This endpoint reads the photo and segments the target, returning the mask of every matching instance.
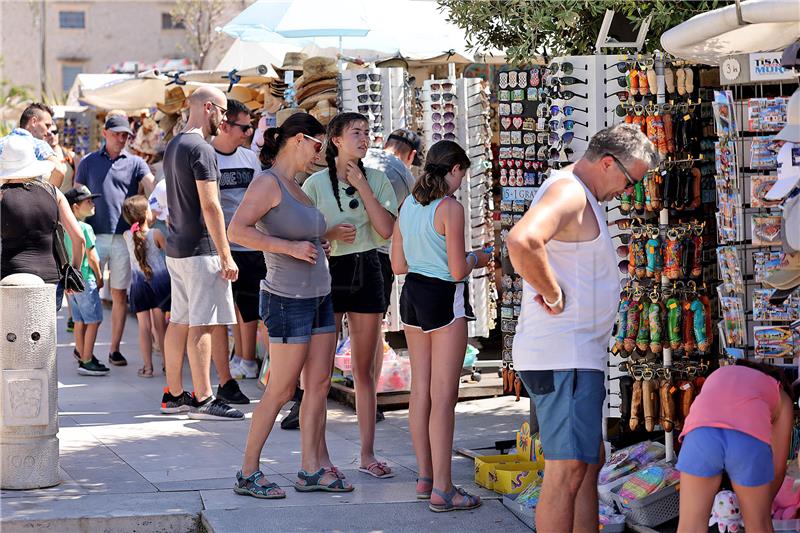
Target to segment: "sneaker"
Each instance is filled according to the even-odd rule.
[[[217,391],[217,397],[226,402],[233,404],[249,404],[250,402],[249,398],[242,393],[239,387],[238,383],[235,379],[231,379],[223,385],[219,385]]]
[[[233,356],[229,361],[229,370],[231,374],[234,378],[239,379],[237,376],[237,373],[240,373],[239,366],[241,359],[235,356]]]
[[[94,354],[93,353],[91,361],[96,365],[103,368],[108,368],[98,360]],[[73,351],[73,355],[76,360],[80,363],[81,361],[80,353],[75,349]]]
[[[123,355],[118,351],[112,352],[114,353],[109,353],[109,357],[108,359],[110,364],[117,366],[127,366],[127,361]]]
[[[244,414],[240,411],[232,408],[224,402],[212,396],[201,402],[197,402],[196,398],[192,398],[192,405],[193,409],[187,414],[190,419],[210,420],[239,420],[244,418]]]
[[[236,379],[254,379],[258,377],[258,369],[259,371],[258,363],[254,361],[250,362],[242,359],[238,364],[235,365],[231,362],[231,375]]]
[[[161,405],[160,412],[166,414],[175,414],[190,411],[192,406],[192,397],[189,393],[185,391],[179,396],[172,396],[168,388],[165,387]]]
[[[281,429],[287,430],[300,429],[299,414],[301,402],[296,400],[286,417],[281,420]]]
[[[376,423],[380,422],[385,420],[385,416],[383,412],[380,408],[377,408],[376,411]]]
[[[87,362],[79,361],[79,366],[77,371],[79,375],[96,376],[103,376],[108,374],[110,370],[106,367],[93,359]]]
[[[74,322],[72,318],[70,318],[67,320],[66,327],[66,331],[70,333],[74,332]]]

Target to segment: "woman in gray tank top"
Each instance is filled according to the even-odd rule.
[[[235,493],[260,498],[284,498],[286,493],[274,483],[268,482],[259,468],[260,455],[280,409],[292,396],[302,371],[305,391],[301,409],[302,469],[298,473],[295,489],[302,492],[318,491],[339,492],[353,491],[353,487],[340,478],[326,453],[320,453],[319,443],[324,437],[326,406],[335,342],[335,331],[330,279],[327,262],[328,244],[323,237],[326,230],[325,219],[294,180],[294,176],[311,165],[321,152],[325,129],[316,119],[306,114],[297,114],[288,118],[281,127],[267,129],[260,159],[271,168],[254,178],[229,226],[228,233],[230,240],[253,250],[263,250],[268,273],[261,287],[260,314],[269,332],[270,356],[269,379],[261,401],[254,410],[241,470],[236,475]]]

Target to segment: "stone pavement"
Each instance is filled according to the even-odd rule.
[[[415,464],[405,411],[387,412],[385,421],[377,425],[376,453],[398,473],[394,479],[379,480],[357,472],[358,430],[353,410],[329,401],[328,441],[333,461],[344,471],[357,490],[348,494],[297,493],[291,487],[300,463],[299,432],[275,428],[262,455],[262,469],[269,479],[289,489],[285,500],[259,500],[234,494],[231,488],[241,461],[253,405],[243,407],[248,420],[228,422],[190,420],[184,416],[168,416],[157,413],[164,381],[159,367],[153,379],[138,378],[135,372],[139,363],[136,318],[128,317],[122,350],[130,364],[124,368],[113,367],[109,377],[78,376],[72,353],[72,335],[65,332],[65,310],[59,312],[58,355],[61,484],[50,489],[0,492],[0,529],[5,532],[26,531],[197,531],[232,532],[269,529],[276,531],[472,531],[499,528],[505,532],[529,530],[502,506],[497,495],[472,484],[473,461],[454,455],[453,472],[455,482],[484,498],[485,505],[475,511],[435,514],[414,498]],[[496,439],[514,439],[514,431],[527,417],[527,402],[515,403],[511,397],[459,403],[457,410],[455,446],[471,448],[493,445]],[[110,333],[110,310],[106,307],[95,353],[105,363]],[[243,391],[256,402],[262,395],[254,380],[241,381]],[[184,384],[191,387],[187,365],[184,371]],[[160,356],[154,357],[155,366],[160,367]]]

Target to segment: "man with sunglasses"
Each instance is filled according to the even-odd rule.
[[[122,235],[130,227],[122,215],[122,205],[127,198],[140,194],[150,195],[156,181],[147,164],[143,159],[124,150],[128,141],[133,134],[126,117],[116,115],[107,117],[102,134],[105,144],[101,149],[86,156],[80,161],[74,178],[75,186],[82,184],[101,195],[95,202],[95,215],[86,220],[96,234],[95,246],[99,257],[101,274],[108,263],[109,281],[112,300],[112,333],[108,359],[111,365],[124,366],[128,363],[119,350],[128,309],[127,292],[131,279],[131,268],[127,246]]]
[[[238,330],[235,334],[235,358],[229,362],[227,332],[222,329],[223,336],[212,345],[212,356],[220,381],[217,396],[233,404],[248,403],[248,399],[240,390],[234,378],[258,378],[258,364],[255,357],[256,333],[259,317],[259,300],[260,282],[267,276],[263,252],[250,250],[238,244],[230,243],[232,257],[239,268],[238,278],[232,282],[232,292],[235,306]],[[219,182],[220,200],[227,228],[254,177],[261,171],[261,165],[255,152],[248,148],[253,129],[249,110],[242,102],[228,98],[226,118],[220,125],[217,135],[211,143],[215,151],[220,174]]]
[[[643,179],[646,173],[658,163],[657,150],[637,126],[622,124],[599,131],[589,142],[587,150],[579,161],[561,170],[554,170],[537,193],[529,210],[510,232],[506,242],[513,266],[524,280],[522,306],[513,346],[514,367],[534,401],[545,459],[545,476],[536,516],[537,531],[598,531],[597,478],[604,461],[602,425],[607,350],[618,304],[619,286],[615,252],[600,202],[610,200]]]

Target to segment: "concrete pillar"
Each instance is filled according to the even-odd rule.
[[[47,487],[60,484],[57,404],[55,285],[43,283],[39,277],[29,274],[14,274],[0,280],[0,489],[30,489]]]

